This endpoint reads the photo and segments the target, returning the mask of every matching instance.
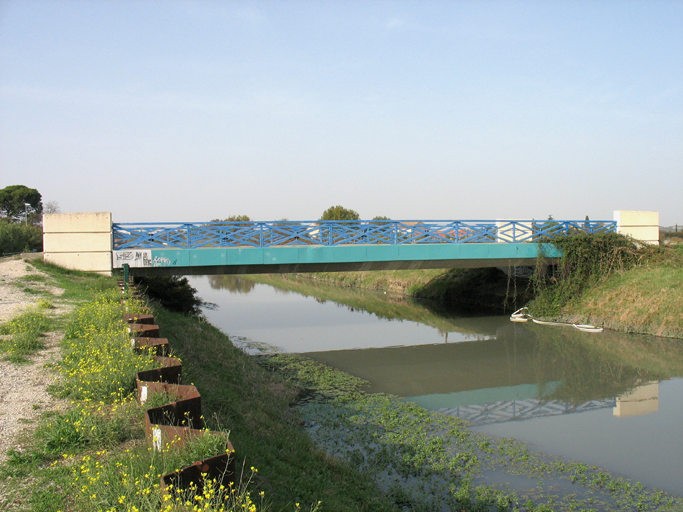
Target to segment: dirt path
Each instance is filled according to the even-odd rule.
[[[58,407],[58,401],[47,392],[47,388],[55,379],[55,373],[45,366],[59,360],[59,342],[62,335],[58,333],[47,333],[45,341],[47,347],[32,357],[30,364],[16,364],[0,360],[0,462],[4,461],[8,450],[13,449],[22,450],[18,440],[20,432],[30,427],[43,411]],[[0,323],[17,316],[36,302],[37,294],[28,293],[25,289],[41,290],[55,296],[60,296],[63,290],[47,285],[42,281],[29,281],[24,278],[31,274],[42,274],[19,257],[0,259]],[[0,505],[3,500],[0,493]]]

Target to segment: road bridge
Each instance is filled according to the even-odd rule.
[[[73,214],[45,214],[44,219],[44,259],[71,268],[108,273],[127,265],[132,275],[191,275],[310,272],[434,268],[514,267],[535,265],[540,254],[553,260],[561,255],[551,240],[577,233],[603,233],[619,231],[620,221],[522,220],[470,220],[424,221],[420,220],[320,221],[155,223],[112,223],[110,212]],[[658,212],[616,212],[623,221],[625,214],[655,213],[656,219],[646,221],[657,229]]]
[[[557,221],[547,222],[525,221],[360,221],[244,222],[223,222],[168,224],[113,224],[113,267],[120,268],[127,263],[133,275],[281,273],[464,267],[511,267],[535,265],[540,250],[546,258],[558,258],[559,252],[549,241],[573,233],[598,233],[616,231],[616,223],[612,221]]]

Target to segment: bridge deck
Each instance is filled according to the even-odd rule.
[[[395,269],[500,267],[536,265],[540,246],[545,258],[557,258],[561,254],[550,243],[538,244],[576,233],[601,233],[614,231],[617,227],[613,221],[384,221],[320,221],[234,222],[134,224],[113,224],[113,268],[120,268],[127,264],[134,275],[282,273]]]

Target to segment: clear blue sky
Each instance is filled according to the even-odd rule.
[[[683,224],[683,1],[319,1],[0,1],[0,187],[20,183],[40,190],[44,201],[57,201],[63,212],[112,211],[115,222],[204,221],[244,213],[256,220],[316,220],[327,207],[338,204],[357,210],[363,219],[383,215],[396,219],[475,219],[514,218],[611,219],[613,210],[659,210],[661,225]]]

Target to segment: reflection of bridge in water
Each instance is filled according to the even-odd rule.
[[[512,421],[516,421],[539,417],[552,416],[590,411],[599,409],[612,408],[616,406],[616,398],[611,399],[595,400],[574,404],[558,401],[544,401],[536,399],[527,399],[503,401],[486,404],[480,404],[461,406],[449,409],[439,409],[437,412],[469,421],[472,425],[477,426]]]
[[[592,411],[610,408],[614,416],[628,416],[648,414],[657,410],[658,390],[656,383],[643,383],[632,389],[628,378],[622,386],[612,385],[610,395],[601,395],[600,389],[592,389],[588,397],[585,392],[597,370],[583,363],[584,375],[576,376],[576,367],[564,364],[566,355],[552,344],[540,344],[529,337],[526,328],[509,322],[497,329],[497,339],[449,344],[312,352],[305,354],[311,358],[348,372],[368,381],[368,391],[398,395],[427,409],[467,420],[475,426]],[[571,392],[578,380],[581,384],[580,394],[576,396]]]

